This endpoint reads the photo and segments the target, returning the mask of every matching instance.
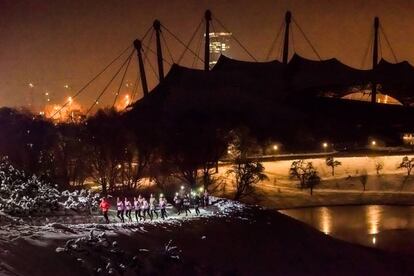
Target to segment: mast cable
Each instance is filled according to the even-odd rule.
[[[133,51],[128,57],[122,64],[115,74],[114,75],[101,92],[97,98],[93,103],[86,113],[85,116],[87,116],[95,105],[99,102],[99,100],[108,88],[110,85],[120,72],[124,66],[125,66],[129,59],[133,58],[132,57]]]
[[[188,50],[194,55],[201,61],[204,62],[200,57],[196,55],[196,53],[190,48],[179,38],[166,27],[162,24],[160,25],[175,39]],[[203,20],[202,20],[196,30],[197,31],[201,26],[203,22]],[[179,60],[177,63],[178,63],[181,61]]]
[[[271,42],[271,46],[269,50],[265,59],[265,60],[269,60],[270,57],[272,53],[282,31],[284,26],[285,26],[285,24],[283,21],[280,26],[276,36],[272,43]]]
[[[366,48],[366,51],[364,53],[361,65],[361,69],[363,69],[365,65],[365,61],[367,60],[368,56],[372,51],[373,41],[372,42],[373,38],[373,31],[371,28],[371,33],[368,40],[368,44]]]
[[[126,48],[105,67],[88,82],[71,97],[73,99],[74,99],[80,95],[85,89],[101,75],[116,61],[124,55],[133,45],[131,45]],[[63,109],[65,107],[71,102],[69,100],[65,102],[60,109],[55,112],[51,117],[53,119],[56,115],[56,114],[60,113]]]
[[[199,42],[197,46],[196,51],[197,55],[200,56],[200,52],[202,47],[201,47],[203,40],[203,32],[200,32]],[[198,60],[195,55],[193,60],[192,67],[192,68],[196,67],[198,63]],[[215,32],[214,29],[213,27],[213,31]]]
[[[386,34],[382,26],[382,24],[379,25],[379,26],[382,33],[388,46],[389,47],[394,59],[397,64],[398,62],[398,60],[396,55]]]
[[[292,15],[292,20],[299,30],[302,35],[305,39],[306,41],[310,46],[313,51],[316,55],[319,60],[322,61],[321,57],[311,42],[302,29],[293,16]]]
[[[134,48],[130,56],[131,56],[131,58],[129,58],[126,66],[120,83],[116,94],[115,97],[112,107],[112,109],[115,105],[121,89],[123,83],[127,72],[131,61],[132,59],[132,56],[135,51],[135,48]]]
[[[238,40],[234,34],[232,34],[232,37],[239,45],[253,60],[257,62],[257,59],[248,51],[246,47],[245,48],[239,40]],[[213,15],[213,19],[217,21],[220,26],[227,32],[230,33],[230,31],[223,25],[219,19],[214,16]]]
[[[137,74],[138,76],[136,78],[133,88],[131,98],[131,103],[132,103],[136,95],[138,88],[137,90],[139,79],[140,81],[140,76],[141,75]]]
[[[165,38],[162,32],[161,31],[161,36],[164,43],[165,47],[166,48],[170,58],[173,64],[174,63],[175,63],[173,56],[169,48]]]

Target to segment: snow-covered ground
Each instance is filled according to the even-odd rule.
[[[176,210],[172,207],[167,211],[168,217],[164,220],[160,218],[152,220],[148,218],[144,221],[136,222],[134,216],[132,222],[120,223],[115,210],[110,210],[109,217],[111,223],[105,224],[102,216],[97,214],[93,215],[72,215],[25,217],[13,217],[0,212],[0,220],[2,223],[0,226],[0,243],[12,241],[18,239],[24,239],[35,242],[44,238],[62,238],[75,237],[88,233],[92,230],[109,234],[136,232],[145,232],[145,227],[150,225],[152,226],[157,225],[161,226],[170,225],[180,225],[186,221],[212,217],[223,217],[230,216],[237,211],[242,211],[245,205],[235,201],[214,197],[210,197],[212,204],[205,208],[200,208],[200,214],[196,215],[194,209],[190,209],[192,213],[187,216],[184,214],[177,215]]]
[[[322,179],[321,183],[314,189],[314,195],[310,197],[309,190],[298,190],[298,180],[289,178],[289,169],[293,160],[286,160],[263,162],[265,172],[269,179],[256,185],[256,196],[242,199],[247,202],[280,209],[313,206],[359,204],[395,204],[414,205],[414,176],[407,177],[406,170],[396,168],[405,155],[394,155],[396,156],[356,157],[339,157],[334,159],[343,163],[334,169],[336,174],[332,177],[331,168],[325,165],[325,158],[319,158],[305,159],[305,161],[313,163]],[[220,167],[219,172],[216,176],[221,179],[221,186],[217,193],[223,196],[231,196],[235,188],[230,177],[225,174],[230,165]],[[360,175],[367,175],[366,191],[364,193]],[[379,161],[384,166],[377,176],[376,166]]]
[[[235,213],[243,211],[246,206],[238,202],[220,198],[213,197],[209,198],[212,204],[205,208],[200,208],[200,214],[196,216],[194,208],[187,217],[185,214],[177,215],[175,209],[171,208],[168,211],[168,218],[164,220],[160,218],[152,221],[149,218],[145,221],[120,223],[116,217],[116,211],[111,209],[109,214],[111,223],[106,224],[100,215],[74,215],[35,217],[13,217],[1,212],[0,217],[0,259],[0,271],[0,275],[19,275],[19,270],[8,264],[6,260],[11,257],[8,248],[23,241],[37,247],[48,247],[57,243],[62,245],[56,248],[56,253],[74,255],[82,251],[90,250],[92,246],[101,249],[105,247],[106,253],[116,251],[116,246],[110,242],[108,245],[108,237],[129,236],[136,234],[146,234],[152,229],[156,228],[166,230],[171,227],[182,227],[183,223],[211,218],[215,218],[234,217]],[[117,275],[113,267],[114,263],[109,262],[111,265],[99,268],[104,275],[111,271]],[[166,246],[166,250],[171,253],[175,247],[171,244]],[[76,261],[83,262],[82,258],[78,256]],[[149,251],[141,247],[141,251]],[[177,258],[180,256],[173,255]]]
[[[408,265],[411,259],[403,256],[393,256],[374,250],[348,244],[331,238],[299,222],[273,211],[245,205],[229,200],[212,199],[217,203],[203,211],[201,216],[197,217],[193,214],[188,217],[171,215],[169,219],[142,223],[122,223],[103,224],[92,221],[83,223],[58,223],[50,221],[38,226],[15,222],[1,227],[0,240],[0,275],[28,275],[32,276],[63,275],[225,275],[333,275],[339,271],[344,275],[360,275],[375,274],[390,275],[402,273],[409,275],[413,272]]]

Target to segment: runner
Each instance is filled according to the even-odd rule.
[[[117,217],[122,221],[120,222],[124,223],[124,205],[122,201],[118,196],[117,198]]]
[[[155,213],[157,220],[158,218],[158,214],[156,210],[157,205],[157,201],[153,194],[152,195],[151,193],[149,202],[150,214],[150,219],[153,220],[153,217]]]
[[[101,210],[104,217],[106,223],[109,223],[108,213],[110,206],[110,205],[106,198],[104,196],[101,200],[101,202],[99,206]]]
[[[126,197],[125,196],[124,203],[126,213],[125,214],[127,218],[128,218],[131,223],[132,221],[132,216],[131,218],[132,209],[132,205],[128,198]]]
[[[181,214],[182,206],[182,200],[179,194],[180,193],[176,193],[175,197],[174,198],[174,203],[177,210],[177,215],[180,215]]]
[[[167,217],[166,209],[167,201],[164,197],[163,194],[160,195],[159,204],[161,212],[161,218],[164,219]]]
[[[190,199],[188,194],[186,194],[183,200],[183,206],[186,216],[187,216],[189,212],[191,214],[190,208],[191,202],[190,204]]]
[[[144,198],[143,197],[143,201],[141,209],[142,209],[143,214],[143,218],[144,222],[146,219],[146,215],[147,213],[150,218],[149,208],[149,205],[147,200]]]
[[[193,204],[196,214],[199,215],[200,213],[200,212],[199,208],[201,199],[199,195],[197,194],[199,193],[196,193],[193,200]]]
[[[141,206],[139,201],[138,198],[134,197],[134,202],[135,218],[138,223],[141,218],[141,214],[140,209],[141,211]]]
[[[209,204],[209,195],[207,189],[204,190],[203,199],[204,207],[207,207]]]

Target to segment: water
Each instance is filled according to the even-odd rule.
[[[318,207],[282,210],[279,212],[306,223],[326,234],[342,240],[367,246],[380,248],[389,251],[414,254],[414,206],[391,206],[370,205],[366,206],[347,206],[325,207]]]

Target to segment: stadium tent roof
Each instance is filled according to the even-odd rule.
[[[403,102],[412,102],[414,97],[414,67],[406,61],[401,62],[397,63],[391,63],[383,59],[381,59],[377,67],[373,72],[376,81],[381,85],[382,89],[385,93],[390,95],[398,99]]]
[[[385,93],[405,103],[412,101],[414,89],[414,67],[405,61],[393,64],[382,59],[375,70],[364,70],[356,69],[344,64],[335,58],[320,61],[312,60],[294,54],[287,66],[276,60],[267,62],[252,62],[235,60],[222,55],[213,69],[207,72],[203,70],[193,69],[174,64],[163,81],[153,89],[145,100],[147,102],[167,97],[177,98],[181,96],[200,97],[207,94],[211,97],[220,97],[226,95],[234,97],[252,97],[273,95],[273,97],[283,96],[286,91],[295,92],[299,95],[307,95],[312,96],[315,92],[328,91],[337,97],[341,97],[349,93],[348,87],[371,84],[374,79],[382,88]],[[143,102],[139,100],[136,104]]]

